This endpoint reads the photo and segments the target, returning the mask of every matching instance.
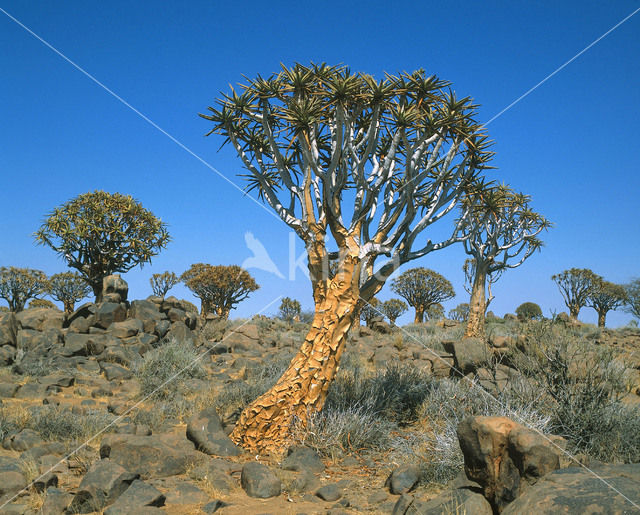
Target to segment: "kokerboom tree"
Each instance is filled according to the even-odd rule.
[[[606,323],[606,316],[608,311],[617,309],[625,305],[628,301],[627,291],[623,285],[620,285],[603,280],[595,281],[587,299],[587,305],[595,309],[598,314],[598,327],[604,328]]]
[[[167,245],[170,238],[165,224],[129,195],[99,191],[95,191],[80,195],[53,210],[35,234],[36,243],[50,246],[67,262],[68,266],[77,270],[92,288],[97,303],[102,301],[103,278],[114,273],[124,273],[139,265],[151,262],[151,258]]]
[[[47,275],[42,271],[28,268],[8,267],[0,267],[0,298],[6,300],[10,311],[15,312],[19,312],[23,310],[28,300],[37,298],[45,293],[48,283]]]
[[[453,232],[441,242],[419,237],[424,230],[450,212],[464,191],[470,188],[490,161],[489,142],[475,118],[476,108],[469,97],[457,98],[448,82],[420,71],[380,79],[339,66],[297,64],[265,79],[259,76],[222,97],[204,118],[213,123],[210,133],[220,134],[236,151],[246,171],[247,190],[254,190],[305,243],[316,313],[311,328],[295,357],[275,385],[246,408],[230,436],[235,442],[252,451],[284,448],[294,418],[304,424],[310,414],[321,409],[345,347],[347,335],[361,306],[379,292],[387,277],[403,264],[460,240]],[[336,259],[337,274],[328,274],[330,257]]]
[[[486,290],[487,277],[497,278],[504,270],[515,268],[523,264],[535,251],[540,249],[543,244],[537,237],[540,232],[552,226],[546,218],[532,210],[530,206],[530,196],[514,192],[506,186],[486,187],[471,192],[462,199],[462,215],[466,222],[459,224],[465,252],[471,257],[470,272],[464,272],[473,276],[465,336],[472,337],[485,337]]]
[[[91,288],[83,277],[79,273],[65,272],[56,274],[49,278],[48,287],[47,291],[52,298],[63,303],[65,313],[70,314],[73,312],[76,302],[88,296],[91,291]]]
[[[590,295],[594,288],[594,286],[604,279],[589,269],[584,269],[572,268],[550,277],[557,285],[564,300],[565,304],[569,310],[570,319],[576,320],[582,307],[586,306]]]
[[[455,296],[455,291],[450,281],[440,274],[430,269],[422,268],[414,268],[404,272],[395,279],[392,280],[391,289],[406,300],[408,304],[415,309],[414,324],[423,323],[425,314],[431,307]]]

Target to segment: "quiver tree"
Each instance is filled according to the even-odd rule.
[[[76,269],[92,288],[97,303],[102,301],[103,278],[114,273],[124,273],[139,265],[151,262],[151,258],[167,245],[169,237],[165,224],[129,195],[99,191],[95,191],[80,195],[53,210],[35,234],[36,243],[48,245],[66,261],[69,267]]]
[[[595,309],[598,314],[598,327],[604,328],[608,311],[617,309],[625,305],[628,299],[626,290],[624,286],[616,284],[603,280],[596,280],[593,284],[587,300],[587,305]]]
[[[380,307],[380,311],[390,320],[391,325],[395,325],[396,319],[407,311],[408,307],[406,303],[399,299],[394,298],[386,301],[382,303]]]
[[[284,297],[279,308],[279,318],[289,323],[291,323],[295,320],[300,318],[301,310],[301,306],[299,301],[292,299],[288,297]]]
[[[551,279],[556,283],[568,309],[571,319],[576,320],[582,307],[586,306],[594,285],[604,279],[588,269],[581,269],[573,268],[552,276]]]
[[[75,303],[89,295],[91,288],[85,279],[79,273],[65,272],[52,275],[49,280],[48,285],[47,292],[53,299],[63,303],[65,313],[70,314],[74,311]]]
[[[490,159],[489,144],[474,116],[476,108],[469,98],[457,99],[447,82],[419,71],[376,80],[370,75],[354,73],[344,66],[296,65],[268,78],[258,77],[221,98],[204,118],[214,123],[209,133],[221,134],[236,151],[247,173],[248,190],[254,190],[305,243],[316,313],[306,340],[277,383],[245,409],[230,437],[251,451],[283,447],[294,419],[304,425],[309,414],[321,409],[344,349],[346,338],[360,308],[380,290],[388,276],[401,265],[458,241],[453,235],[440,242],[417,239],[421,232],[451,211],[463,191],[476,181]],[[327,273],[330,258],[336,259],[337,271],[332,277]],[[384,263],[375,262],[384,255]]]
[[[359,313],[360,320],[364,321],[367,327],[369,327],[374,319],[383,316],[379,308],[379,301],[376,297],[369,299],[369,301],[361,306]]]
[[[445,313],[443,304],[437,303],[431,305],[425,312],[425,317],[427,321],[431,321],[440,320],[444,318]]]
[[[541,231],[550,227],[551,223],[544,217],[531,209],[529,196],[514,192],[506,186],[471,189],[461,202],[463,215],[467,222],[460,225],[460,231],[465,251],[470,257],[465,274],[471,281],[471,293],[465,337],[485,337],[486,292],[487,277],[494,283],[504,270],[518,267],[544,244],[536,237]]]
[[[27,268],[7,267],[0,267],[0,298],[6,300],[9,306],[9,310],[13,312],[18,312],[23,311],[27,301],[38,297],[46,293],[47,283],[47,277],[45,273],[41,271]]]
[[[520,305],[516,308],[515,312],[519,321],[524,322],[532,320],[541,320],[543,316],[542,310],[538,304],[531,302],[525,302]]]
[[[424,268],[414,268],[404,272],[398,277],[392,280],[391,289],[406,300],[409,305],[415,309],[415,313],[414,324],[423,323],[425,312],[432,306],[454,297],[455,293],[453,286],[447,279],[438,273],[432,270]]]
[[[212,265],[199,263],[191,266],[191,268],[182,274],[181,279],[189,289],[193,292],[195,296],[201,299],[201,314],[214,313],[224,319],[228,318],[230,312],[240,302],[246,299],[251,293],[259,288],[253,277],[244,269],[236,265],[227,266],[223,265]]]
[[[627,299],[625,305],[625,311],[633,315],[635,318],[640,319],[640,279],[633,279],[630,283],[625,285],[625,290]]]
[[[448,312],[448,318],[455,321],[460,322],[464,322],[467,320],[469,312],[469,303],[461,303],[459,304]]]
[[[169,290],[174,286],[180,282],[180,280],[174,272],[167,271],[160,274],[157,273],[152,275],[150,279],[150,284],[154,295],[161,298],[164,298]]]

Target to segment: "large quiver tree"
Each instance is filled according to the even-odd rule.
[[[530,197],[521,193],[516,193],[506,186],[479,188],[465,196],[462,202],[462,215],[467,221],[459,225],[465,251],[471,258],[464,270],[471,284],[471,294],[465,336],[474,337],[485,337],[486,288],[487,277],[497,279],[504,270],[519,267],[536,251],[544,245],[536,236],[543,230],[551,227],[551,223],[543,216],[533,211],[530,206]]]
[[[124,273],[139,265],[147,263],[166,246],[170,238],[165,224],[131,196],[118,193],[110,193],[99,190],[82,194],[52,211],[35,234],[36,243],[48,245],[85,279],[92,289],[97,302],[102,302],[103,278],[116,273]]]
[[[431,269],[421,268],[414,268],[404,272],[398,277],[392,281],[392,290],[396,293],[404,298],[410,306],[414,307],[415,311],[414,323],[418,324],[424,322],[424,315],[428,312],[431,307],[436,305],[455,296],[455,292],[452,284],[445,277]]]
[[[276,385],[244,410],[231,436],[234,441],[253,451],[282,448],[294,418],[305,423],[309,414],[322,408],[329,385],[336,372],[348,333],[362,304],[379,291],[387,277],[400,265],[457,241],[454,236],[439,242],[416,240],[422,231],[451,211],[463,191],[470,187],[489,160],[488,141],[473,118],[476,109],[469,98],[457,99],[448,83],[421,71],[391,76],[379,81],[368,75],[351,73],[345,66],[303,66],[298,64],[266,79],[259,77],[224,97],[203,117],[214,123],[210,133],[222,134],[237,152],[247,172],[248,190],[254,190],[305,243],[315,306],[315,316],[309,332],[293,360]],[[380,255],[386,258],[374,275],[374,264]],[[329,274],[329,259],[336,259],[336,273]]]

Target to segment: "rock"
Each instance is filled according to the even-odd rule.
[[[341,498],[343,494],[343,489],[339,485],[335,483],[331,483],[323,486],[316,491],[315,495],[321,499],[325,501],[332,502],[337,500]]]
[[[210,497],[198,487],[191,483],[182,481],[179,481],[172,485],[166,496],[166,504],[171,506],[180,505],[187,505],[202,504],[209,501]]]
[[[40,515],[59,515],[66,512],[73,499],[73,495],[55,487],[47,488],[44,501],[41,510]]]
[[[280,495],[282,486],[279,478],[265,465],[254,461],[246,463],[242,468],[241,479],[241,486],[250,497],[261,498],[270,498]]]
[[[178,307],[171,307],[167,312],[167,317],[171,323],[182,322],[186,321],[186,311]]]
[[[498,512],[520,495],[527,485],[533,483],[541,476],[559,467],[558,453],[549,441],[538,434],[505,417],[470,417],[460,423],[457,430],[460,446],[464,456],[465,470],[467,477],[481,486],[485,497]]]
[[[51,328],[62,329],[64,320],[64,313],[56,309],[46,308],[31,308],[22,311],[16,314],[16,320],[20,328],[25,329],[30,329],[38,331],[43,331]]]
[[[133,376],[132,372],[123,367],[112,363],[104,362],[100,362],[100,367],[105,376],[108,381],[118,380],[123,379],[121,380],[131,379]]]
[[[140,475],[142,479],[171,476],[185,473],[190,463],[197,459],[197,454],[194,450],[193,445],[188,440],[170,435],[160,435],[148,436],[111,434],[105,436],[101,442],[100,453],[101,458],[108,458],[129,470]]]
[[[0,498],[6,495],[11,496],[16,494],[26,487],[28,483],[26,479],[22,473],[17,471],[10,470],[6,471],[0,471]]]
[[[169,320],[161,320],[156,322],[154,334],[159,338],[161,339],[165,337],[165,336],[169,330],[171,324]]]
[[[154,487],[140,480],[135,480],[123,494],[119,496],[114,504],[104,511],[104,515],[126,515],[134,513],[138,513],[138,508],[148,506],[159,507],[164,505],[166,496]]]
[[[14,347],[16,346],[16,337],[19,327],[16,318],[15,313],[11,312],[8,313],[0,314],[0,345],[10,345]]]
[[[14,396],[20,386],[14,383],[0,383],[0,398],[10,398]]]
[[[33,430],[29,429],[24,429],[14,435],[4,439],[3,444],[4,448],[20,452],[25,451],[37,445],[41,445],[43,441],[39,434]]]
[[[125,305],[121,303],[104,302],[97,305],[94,324],[99,328],[106,329],[114,322],[123,322],[126,318],[127,310]]]
[[[116,463],[108,460],[99,460],[91,466],[83,478],[68,510],[73,513],[89,513],[102,510],[106,506],[112,504],[131,484],[134,480],[138,478],[138,474],[132,473]]]
[[[111,335],[117,338],[128,338],[136,335],[144,331],[144,326],[142,321],[133,318],[120,322],[114,322],[110,324],[107,330]]]
[[[496,348],[501,349],[512,347],[515,343],[513,337],[508,336],[496,335],[492,335],[490,341],[491,345]]]
[[[206,514],[209,514],[214,513],[222,508],[230,506],[229,504],[221,500],[215,500],[206,504],[202,509]]]
[[[119,274],[113,274],[103,278],[103,296],[108,296],[118,303],[127,301],[128,291],[128,285],[124,279],[123,280]]]
[[[466,337],[459,341],[448,341],[442,342],[443,347],[455,357],[455,367],[464,374],[473,373],[484,364],[488,361],[491,356],[491,350],[481,339],[477,338]]]
[[[390,474],[385,483],[391,493],[396,495],[406,493],[412,490],[417,484],[420,478],[420,472],[417,466],[413,465],[406,465],[397,468]]]
[[[15,398],[26,399],[41,399],[47,395],[47,387],[36,383],[26,383],[20,387],[14,396]]]
[[[48,386],[57,386],[63,388],[65,388],[73,386],[75,382],[75,377],[67,374],[62,373],[58,373],[47,376],[38,378],[38,383]]]
[[[487,500],[480,494],[467,489],[447,490],[436,497],[428,501],[419,500],[409,494],[405,494],[401,496],[393,510],[393,515],[417,514],[422,515],[457,514],[482,515],[493,515],[493,509]]]
[[[288,449],[286,457],[281,464],[281,468],[285,470],[300,471],[307,471],[315,473],[324,472],[325,466],[316,451],[308,447],[302,446],[295,446]]]
[[[174,339],[179,342],[189,342],[192,344],[194,343],[195,339],[191,330],[186,326],[184,322],[179,322],[172,323],[171,327],[165,336],[165,339]]]
[[[5,344],[0,347],[0,366],[4,366],[11,365],[15,361],[16,355],[16,349],[14,345]]]
[[[209,455],[226,456],[235,456],[241,454],[242,450],[238,448],[224,432],[220,419],[214,407],[210,407],[193,416],[188,422],[186,433],[187,438],[195,444],[196,449]]]
[[[160,311],[158,305],[148,300],[136,300],[131,302],[129,313],[129,317],[139,320],[143,323],[143,329],[145,333],[153,333],[155,330],[158,322],[167,318],[165,314]]]
[[[371,329],[375,332],[381,334],[390,334],[391,332],[391,326],[387,323],[381,320],[376,320],[371,322]]]
[[[51,328],[44,331],[40,331],[29,329],[19,329],[16,337],[17,349],[22,350],[26,352],[37,349],[43,346],[48,350],[62,342],[62,332],[58,329]]]
[[[521,496],[506,507],[502,513],[503,515],[536,514],[540,515],[562,513],[591,514],[599,513],[616,514],[637,513],[637,506],[633,505],[618,492],[622,493],[637,504],[640,497],[640,464],[624,464],[622,465],[604,465],[592,467],[593,472],[582,468],[574,467],[557,470],[547,475],[532,486]]]

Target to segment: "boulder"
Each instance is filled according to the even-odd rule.
[[[167,497],[154,487],[140,480],[135,480],[123,494],[119,496],[115,503],[104,511],[104,515],[126,515],[134,513],[138,513],[140,508],[149,506],[158,507],[163,506]]]
[[[55,487],[51,487],[46,490],[46,494],[44,500],[40,513],[42,515],[59,515],[66,512],[74,497],[73,495]]]
[[[6,496],[15,495],[27,486],[27,482],[25,477],[20,471],[12,470],[0,471],[0,498]]]
[[[112,322],[107,329],[108,333],[117,338],[127,338],[135,336],[144,331],[144,325],[142,321],[134,318],[119,322]]]
[[[541,479],[521,496],[504,508],[503,515],[536,514],[540,515],[562,513],[591,514],[599,513],[616,514],[637,513],[640,499],[640,464],[603,465],[592,467],[592,470],[576,467],[571,467],[554,471]]]
[[[96,309],[94,325],[105,330],[114,322],[123,322],[126,318],[127,310],[126,305],[120,303],[108,302],[104,302],[97,305]]]
[[[128,291],[128,285],[124,279],[123,280],[119,274],[113,274],[103,278],[103,298],[109,297],[112,302],[123,303],[127,301]]]
[[[418,467],[414,465],[405,465],[397,468],[390,474],[385,483],[385,486],[389,488],[390,493],[398,495],[411,491],[417,484],[420,478],[420,472]]]
[[[19,327],[16,318],[15,313],[11,312],[8,313],[0,314],[0,345],[10,345],[14,347],[16,346],[16,336]]]
[[[17,313],[15,317],[19,327],[23,329],[30,329],[38,331],[43,331],[50,328],[62,329],[64,320],[64,313],[56,309],[48,308],[30,308]]]
[[[10,365],[15,362],[16,354],[16,350],[15,345],[8,344],[0,346],[0,366],[5,366]]]
[[[196,449],[209,455],[224,456],[235,456],[241,454],[241,449],[236,446],[226,434],[223,429],[220,419],[214,407],[209,407],[192,417],[187,424],[186,437],[195,444]]]
[[[491,349],[484,343],[482,339],[470,337],[466,337],[459,341],[449,341],[441,342],[446,351],[454,355],[456,368],[464,374],[473,373],[484,364],[488,361],[491,356]]]
[[[101,511],[104,507],[113,503],[131,484],[138,476],[112,461],[106,460],[99,460],[91,466],[83,478],[72,501],[68,511],[75,513],[90,513],[96,511]]]
[[[174,339],[179,342],[189,342],[194,343],[195,339],[191,330],[186,326],[184,322],[178,321],[179,322],[174,322],[169,330],[165,335],[165,339]]]
[[[250,497],[259,498],[268,498],[280,495],[282,487],[280,479],[265,465],[255,461],[245,463],[242,469],[241,476],[241,486]]]
[[[155,303],[149,300],[136,300],[131,302],[129,313],[129,317],[139,320],[143,323],[143,329],[145,333],[153,333],[155,330],[158,322],[167,318],[164,313],[160,312],[158,304]]]
[[[420,500],[409,494],[403,494],[397,502],[393,510],[393,515],[413,515],[417,514],[424,515],[458,514],[481,515],[493,515],[493,509],[483,495],[468,489],[456,489],[445,491],[434,498],[427,501]]]
[[[559,467],[558,451],[548,439],[533,431],[505,417],[470,417],[460,423],[457,430],[460,445],[464,458],[466,476],[480,485],[486,498],[498,513],[524,491],[529,484],[533,484],[541,477]]]
[[[197,459],[197,454],[194,449],[193,444],[184,438],[180,438],[169,435],[155,436],[148,436],[111,434],[104,437],[101,443],[100,454],[102,458],[109,458],[132,472],[139,474],[142,479],[171,476],[185,473],[190,463]]]
[[[308,471],[314,473],[324,472],[325,466],[316,451],[306,446],[295,446],[289,448],[286,456],[281,465],[281,469],[302,472]]]

